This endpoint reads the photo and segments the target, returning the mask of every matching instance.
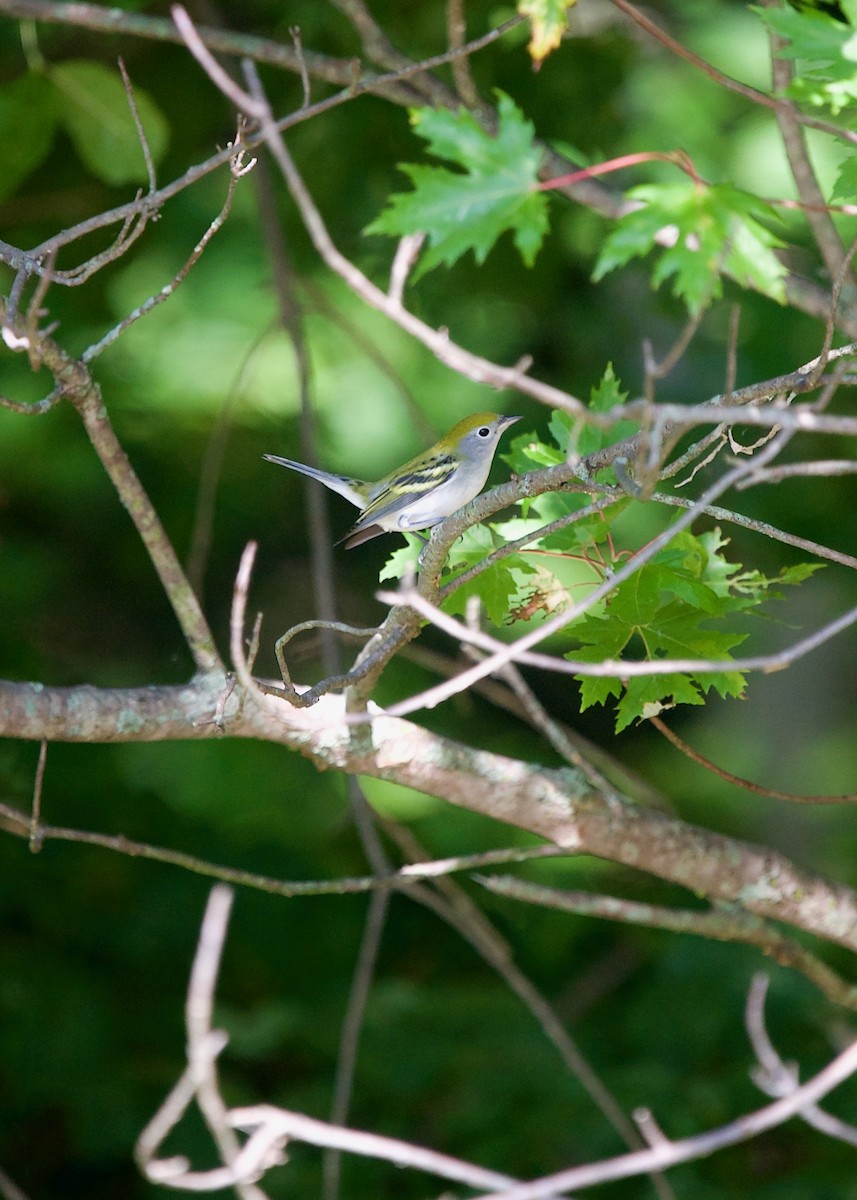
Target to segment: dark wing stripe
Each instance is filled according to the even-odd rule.
[[[427,461],[417,468],[397,476],[383,491],[373,498],[370,504],[361,512],[358,525],[362,525],[368,519],[376,521],[407,507],[415,495],[441,486],[449,480],[457,467],[451,455],[443,455]],[[427,479],[430,487],[426,488]]]
[[[427,464],[418,471],[411,472],[397,476],[392,485],[395,489],[411,492],[418,492],[426,490],[426,481],[429,481],[431,486],[440,486],[448,480],[454,472],[455,465],[451,458],[446,457]]]

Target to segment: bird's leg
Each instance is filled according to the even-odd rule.
[[[426,536],[422,533],[417,531],[412,531],[419,540],[423,542],[423,546],[419,554],[417,562],[419,567],[421,567],[423,562],[423,558],[434,534],[434,530],[438,527],[433,525],[428,536]]]

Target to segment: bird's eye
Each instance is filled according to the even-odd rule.
[[[485,438],[489,436],[491,432],[490,428],[487,426],[483,426],[478,429],[478,437]]]

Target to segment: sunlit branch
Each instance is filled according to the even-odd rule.
[[[751,465],[743,461],[721,476],[699,499],[695,505],[683,513],[676,521],[590,592],[586,598],[555,615],[511,644],[492,650],[482,662],[464,671],[452,684],[443,684],[424,693],[420,703],[406,701],[394,707],[398,716],[424,706],[429,707],[473,682],[493,673],[508,662],[523,662],[522,653],[564,628],[573,620],[586,612],[658,554],[680,531],[692,524],[700,510],[750,473]],[[463,508],[460,515],[449,518],[438,527],[423,556],[423,572],[434,573],[436,578],[452,542],[463,530],[464,515],[478,500]],[[754,466],[765,465],[777,455],[790,438],[784,430],[753,459]],[[838,624],[828,632],[826,627],[824,640],[840,630]],[[848,615],[846,625],[857,619],[857,610]],[[429,602],[422,586],[422,575],[420,590],[422,600]],[[647,667],[657,667],[657,663],[649,663]],[[765,663],[765,668],[770,668],[773,663]]]

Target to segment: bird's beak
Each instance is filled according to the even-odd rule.
[[[502,428],[504,429],[509,426],[522,419],[522,417],[518,415],[510,415],[512,416],[503,415],[501,418]]]

